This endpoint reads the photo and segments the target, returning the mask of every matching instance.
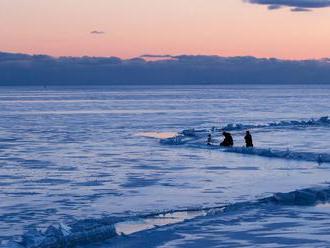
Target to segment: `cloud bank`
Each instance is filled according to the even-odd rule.
[[[284,7],[292,7],[291,11],[309,11],[314,8],[323,8],[330,7],[330,0],[244,0],[247,2],[254,4],[267,5],[270,10],[278,9]]]
[[[174,56],[166,55],[167,59],[149,61],[142,58],[137,58],[124,60],[116,57],[61,57],[57,58],[45,55],[35,55],[4,53],[0,53],[0,85],[100,85],[147,84],[154,85],[165,84],[169,85],[176,84],[247,84],[251,83],[266,84],[304,83],[313,84],[325,84],[330,83],[330,59],[316,60],[287,60],[245,57],[196,56],[186,55]],[[162,55],[155,55],[155,57],[162,57]]]

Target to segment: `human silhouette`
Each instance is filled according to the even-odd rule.
[[[208,134],[207,145],[211,145],[212,139],[211,134]]]
[[[227,147],[232,147],[234,143],[233,144],[233,139],[231,134],[227,132],[223,132],[223,136],[225,137],[223,141],[223,142],[220,143],[220,146]]]
[[[244,138],[245,139],[246,147],[253,147],[253,143],[252,136],[249,131],[246,131],[246,134]]]

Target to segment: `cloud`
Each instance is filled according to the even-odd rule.
[[[323,8],[330,7],[330,0],[245,0],[243,1],[248,2],[254,4],[267,5],[269,10],[278,9],[282,7],[294,7],[290,10],[292,11],[297,11],[295,12],[304,11],[309,11],[314,8]]]
[[[195,56],[189,55],[180,55],[176,56],[166,55],[168,59],[149,61],[142,58],[122,59],[115,57],[54,57],[43,55],[34,55],[7,53],[0,53],[0,85],[109,85],[140,84],[159,85],[164,84],[168,85],[177,84],[248,84],[252,83],[267,84],[299,83],[330,84],[330,59],[314,60],[284,60],[272,58],[256,58],[251,56],[235,57],[208,56],[204,55]],[[146,57],[161,57],[164,55],[150,55]]]
[[[282,6],[280,5],[269,5],[268,8],[270,10],[274,10],[282,8]]]
[[[146,54],[139,56],[142,58],[173,58],[173,56],[171,55],[164,55],[150,54]]]
[[[290,10],[293,12],[307,12],[311,11],[311,9],[305,8],[295,7],[297,8],[291,8]]]
[[[104,31],[94,30],[95,31],[91,31],[90,34],[95,34],[100,35],[101,34],[105,34],[105,32]]]

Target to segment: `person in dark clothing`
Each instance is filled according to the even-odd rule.
[[[211,145],[212,139],[211,134],[208,134],[207,145]]]
[[[223,132],[223,136],[225,137],[223,141],[223,142],[220,143],[220,146],[227,147],[232,147],[234,143],[233,140],[232,136],[231,134],[227,132]]]
[[[252,136],[249,131],[246,131],[246,134],[244,138],[245,139],[246,147],[253,147],[253,143]]]

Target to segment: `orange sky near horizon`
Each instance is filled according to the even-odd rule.
[[[47,54],[55,56],[117,56],[123,58],[129,58],[139,56],[143,54],[196,54],[230,56],[240,56],[249,55],[259,57],[273,57],[291,59],[319,58],[330,57],[330,8],[316,9],[311,12],[292,12],[287,8],[269,11],[265,6],[246,3],[240,0],[67,0],[0,0],[0,51],[36,54]],[[92,30],[104,31],[104,34],[90,34]]]

